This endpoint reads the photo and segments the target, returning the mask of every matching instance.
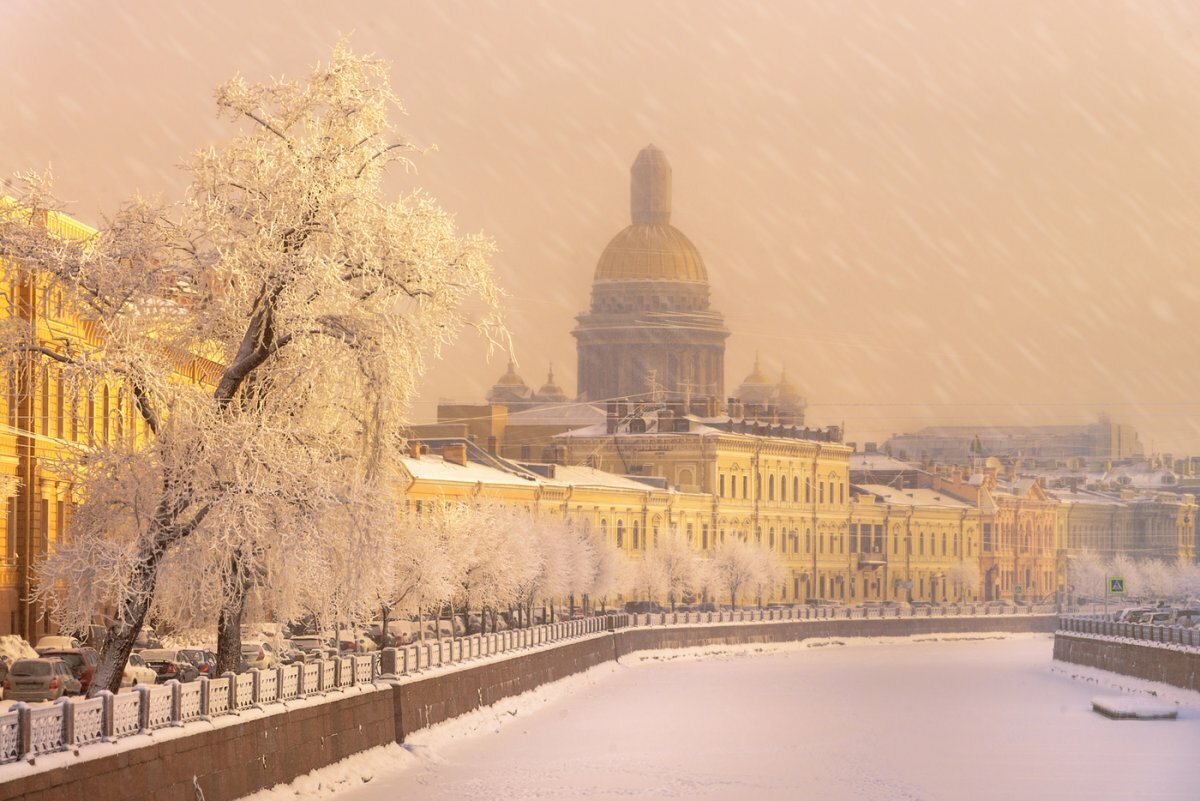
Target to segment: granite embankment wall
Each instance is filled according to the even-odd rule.
[[[1058,660],[1164,683],[1195,691],[1200,691],[1200,652],[1162,645],[1144,644],[1123,640],[1059,632],[1055,636],[1054,658]]]
[[[291,708],[273,704],[269,714],[256,713],[244,721],[222,720],[210,730],[158,733],[120,741],[112,754],[92,758],[92,749],[104,749],[104,744],[87,747],[88,758],[73,762],[70,753],[41,758],[65,765],[3,781],[7,768],[0,771],[0,798],[34,801],[196,801],[227,801],[281,783],[375,746],[402,741],[410,733],[639,650],[797,641],[812,638],[983,632],[1054,632],[1058,621],[1054,615],[775,622],[623,629],[441,673],[363,688],[319,702],[306,701]]]

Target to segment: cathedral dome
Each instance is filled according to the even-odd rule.
[[[612,239],[600,257],[594,277],[596,281],[618,281],[641,280],[696,282],[707,282],[708,278],[703,261],[698,250],[684,234],[669,224],[634,224],[625,228]]]
[[[754,365],[751,372],[736,390],[736,397],[746,403],[764,405],[771,401],[775,388],[771,381],[761,370],[759,359],[756,353]]]
[[[684,234],[670,224],[672,185],[672,170],[662,150],[651,144],[639,152],[631,169],[630,198],[631,225],[619,232],[610,242],[602,254],[596,268],[595,281],[622,281],[639,280],[707,283],[707,274],[699,251]]]
[[[528,401],[532,393],[528,386],[515,370],[515,364],[510,359],[506,372],[488,392],[486,398],[488,402],[502,404],[507,403]]]
[[[539,402],[554,403],[565,402],[568,398],[564,390],[556,384],[552,367],[551,365],[546,382],[535,394],[533,399]]]

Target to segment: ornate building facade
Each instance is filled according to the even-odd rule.
[[[651,145],[640,151],[631,169],[631,224],[617,234],[604,249],[596,268],[589,311],[577,316],[578,388],[580,399],[594,402],[617,398],[680,400],[695,397],[722,397],[724,393],[724,342],[729,335],[720,313],[711,308],[707,270],[698,250],[685,235],[671,224],[671,167],[662,151]]]

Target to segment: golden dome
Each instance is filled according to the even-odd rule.
[[[595,274],[595,281],[657,280],[668,281],[707,282],[707,273],[699,251],[683,233],[669,224],[634,224],[625,228],[612,239],[600,257]]]
[[[671,203],[671,168],[663,152],[652,144],[639,152],[631,169],[630,202],[632,224],[617,234],[602,253],[595,272],[595,281],[626,281],[633,280],[707,282],[707,274],[699,251],[682,232],[670,225]]]

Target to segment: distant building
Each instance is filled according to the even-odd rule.
[[[911,434],[895,435],[883,445],[886,451],[903,460],[941,464],[971,464],[974,459],[996,457],[1001,459],[1056,460],[1076,459],[1089,460],[1116,460],[1142,457],[1145,451],[1133,426],[1115,423],[1103,416],[1098,422],[1086,425],[1060,426],[962,426],[928,427]]]
[[[670,224],[672,190],[670,166],[663,151],[651,145],[640,151],[631,170],[631,223],[608,243],[596,266],[590,309],[577,317],[578,389],[580,399],[596,402],[619,398],[683,400],[695,397],[722,397],[724,393],[724,342],[729,335],[720,313],[710,307],[710,292],[707,271],[699,251],[683,233]]]

